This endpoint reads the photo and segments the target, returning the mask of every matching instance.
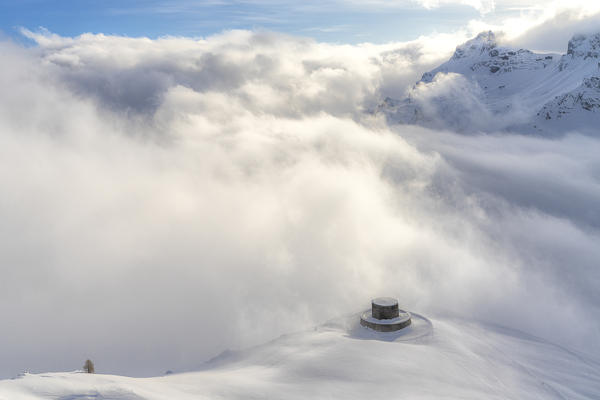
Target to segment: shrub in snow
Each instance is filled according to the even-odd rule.
[[[95,371],[93,362],[91,360],[87,359],[84,364],[83,368],[84,372],[90,373],[94,373]]]

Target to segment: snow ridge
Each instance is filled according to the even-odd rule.
[[[0,398],[33,400],[66,399],[164,400],[276,398],[281,399],[332,398],[339,399],[440,398],[483,399],[597,399],[600,393],[600,378],[597,372],[600,367],[598,361],[521,332],[472,321],[449,319],[430,320],[413,312],[413,324],[399,332],[379,333],[360,326],[357,314],[332,320],[311,330],[285,335],[266,344],[236,352],[228,352],[196,371],[143,379],[101,374],[67,373],[28,374],[17,379],[0,381]]]

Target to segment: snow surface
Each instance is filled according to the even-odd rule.
[[[437,319],[432,321],[413,312],[413,324],[402,331],[390,333],[377,333],[358,325],[359,315],[353,315],[330,322],[313,330],[283,336],[267,344],[240,352],[227,352],[203,365],[198,371],[151,378],[133,378],[101,374],[65,373],[27,374],[17,379],[0,381],[0,400],[68,399],[159,400],[174,399],[297,399],[320,398],[359,399],[407,398],[518,399],[600,399],[600,363],[585,356],[517,331],[456,319]]]

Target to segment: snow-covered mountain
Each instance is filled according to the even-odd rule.
[[[387,98],[378,108],[393,122],[416,124],[437,128],[449,128],[462,132],[511,130],[527,133],[559,133],[574,130],[595,134],[600,123],[600,33],[592,35],[576,35],[569,41],[567,53],[563,55],[534,53],[528,50],[500,46],[492,31],[481,33],[475,38],[459,46],[450,60],[431,71],[424,74],[403,100]]]
[[[198,371],[151,378],[133,378],[111,375],[72,373],[27,374],[18,379],[0,381],[0,399],[74,399],[153,400],[178,399],[371,399],[419,398],[510,399],[597,399],[600,394],[600,364],[592,359],[523,333],[493,326],[453,319],[437,319],[433,321],[413,313],[413,325],[398,332],[378,333],[358,325],[359,314],[328,323],[313,330],[283,336],[267,344],[239,352],[228,352],[206,364]]]

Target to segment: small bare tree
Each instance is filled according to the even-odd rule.
[[[93,362],[91,360],[87,359],[84,364],[83,368],[84,372],[89,373],[94,373],[95,371]]]

